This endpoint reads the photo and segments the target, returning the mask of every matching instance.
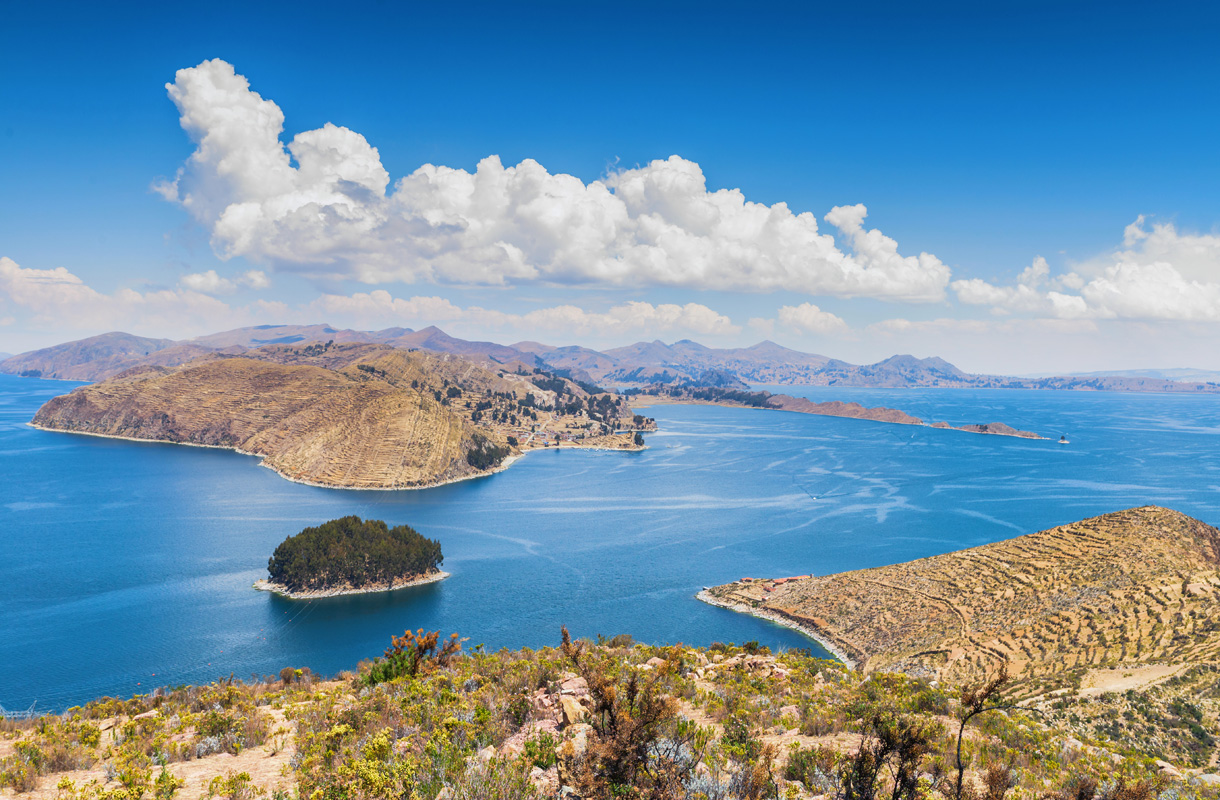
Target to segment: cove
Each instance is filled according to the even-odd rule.
[[[258,466],[257,459],[227,451],[119,441],[38,431],[25,425],[42,402],[76,384],[0,376],[0,704],[56,710],[100,695],[150,691],[157,686],[272,673],[285,666],[306,666],[330,675],[381,653],[391,635],[408,627],[455,632],[489,648],[555,645],[564,624],[577,636],[626,633],[646,642],[748,641],[818,651],[817,645],[793,631],[696,601],[700,587],[744,577],[834,572],[884,564],[986,543],[1116,509],[1152,502],[1213,522],[1220,522],[1220,408],[1213,397],[988,390],[866,390],[783,387],[789,393],[899,407],[933,422],[1004,422],[1051,436],[1068,433],[1071,445],[789,413],[699,406],[658,406],[649,412],[662,426],[643,453],[557,451],[532,454],[498,475],[426,490],[394,492],[341,491],[293,484]],[[407,524],[443,543],[448,581],[394,592],[294,603],[250,588],[278,542],[308,525],[349,513]]]

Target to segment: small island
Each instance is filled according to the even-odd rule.
[[[287,538],[277,547],[268,563],[269,578],[255,582],[255,588],[296,599],[304,599],[386,591],[443,580],[449,575],[438,568],[443,560],[440,542],[425,537],[406,524],[390,527],[382,520],[364,520],[355,515],[329,521],[317,527],[309,527]]]

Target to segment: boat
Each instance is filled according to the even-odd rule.
[[[1061,435],[1060,440],[1059,438],[1058,443],[1062,445],[1066,445],[1070,443],[1066,436],[1067,435]]]

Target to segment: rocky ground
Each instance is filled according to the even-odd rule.
[[[889,792],[901,759],[878,748],[888,731],[921,743],[913,762],[921,796],[954,797],[956,738],[966,701],[957,688],[893,673],[862,674],[797,652],[774,654],[754,645],[698,648],[633,646],[627,636],[597,643],[585,642],[554,649],[453,654],[425,653],[405,673],[387,679],[386,664],[366,664],[337,680],[317,681],[299,669],[254,684],[224,683],[154,693],[124,701],[107,699],[56,716],[6,724],[0,732],[0,780],[3,795],[62,800],[105,800],[225,798],[463,798],[646,797],[691,799],[836,797],[864,753],[879,754],[886,767],[875,775],[874,792]],[[1020,708],[984,713],[965,726],[965,796],[977,798],[988,775],[1005,772],[1005,797],[1033,799],[1095,778],[1103,799],[1118,786],[1140,787],[1144,797],[1216,796],[1214,766],[1194,766],[1183,752],[1153,754],[1071,720],[1072,705],[1059,717]],[[1156,704],[1143,690],[1128,690],[1127,704]],[[1218,686],[1215,673],[1191,679],[1195,689]],[[1214,719],[1203,720],[1207,733],[1215,732]]]

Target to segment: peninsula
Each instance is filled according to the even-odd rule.
[[[1211,621],[1220,589],[1220,531],[1176,511],[1149,506],[1107,514],[1005,541],[896,565],[826,576],[740,581],[706,590],[703,599],[778,618],[824,639],[851,659],[863,672],[898,671],[918,676],[959,681],[977,680],[1004,667],[1028,695],[1056,684],[1056,679],[1112,664],[1199,663],[1220,657],[1220,628]]]
[[[815,402],[808,399],[763,391],[753,391],[743,384],[738,387],[651,384],[626,391],[636,409],[656,404],[704,404],[777,410],[816,415],[840,417],[912,425],[924,425],[923,420],[900,410],[886,407],[866,407],[858,403],[837,401]],[[1000,422],[951,426],[943,421],[929,426],[934,428],[960,430],[966,432],[1034,439],[1046,438],[1032,432],[1019,430]]]
[[[320,486],[369,489],[420,488],[487,474],[507,466],[513,457],[544,447],[588,447],[619,450],[641,449],[639,430],[650,429],[650,421],[634,415],[621,395],[520,364],[477,363],[462,357],[362,343],[328,342],[305,345],[271,345],[234,356],[215,354],[176,367],[140,366],[50,400],[36,414],[31,424],[42,429],[132,439],[228,448],[263,457],[262,464],[291,480]]]
[[[281,542],[268,562],[269,578],[255,583],[255,588],[276,593],[295,599],[304,599],[385,591],[444,580],[449,575],[439,569],[443,556],[440,543],[423,536],[409,526],[401,525],[391,528],[382,520],[363,520],[356,516],[348,516],[305,529]]]

